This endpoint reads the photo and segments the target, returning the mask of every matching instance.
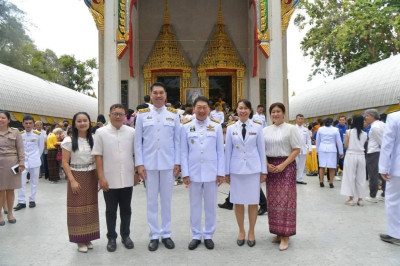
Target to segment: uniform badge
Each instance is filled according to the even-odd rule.
[[[255,132],[249,132],[249,135],[257,135],[257,133]]]
[[[233,135],[238,135],[238,133],[237,132],[233,132]]]
[[[167,117],[166,120],[169,121],[173,121],[175,119],[171,117]]]
[[[194,125],[190,127],[190,132],[195,132],[195,126]]]
[[[215,131],[215,127],[210,124],[210,125],[207,126],[207,131]]]
[[[147,119],[152,119],[152,116],[147,116]]]
[[[241,147],[238,145],[236,145],[236,148],[239,149]]]
[[[194,139],[191,139],[191,143],[194,144]]]

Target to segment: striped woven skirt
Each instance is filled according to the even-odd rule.
[[[56,158],[57,156],[57,149],[49,149],[48,152],[47,158],[49,174],[49,181],[59,181],[60,179],[60,173],[59,175],[60,168],[59,163]]]
[[[73,194],[70,183],[68,183],[67,190],[67,221],[69,237],[70,242],[77,243],[85,243],[100,238],[99,223],[98,198],[98,182],[95,169],[91,171],[71,171],[75,179],[81,186],[81,191],[77,194]]]
[[[266,183],[269,228],[270,232],[279,236],[288,237],[296,234],[296,209],[297,205],[296,176],[296,163],[294,161],[286,167],[281,173],[268,173]],[[269,164],[278,165],[284,162],[287,157],[282,158],[274,157],[268,157],[267,159]]]

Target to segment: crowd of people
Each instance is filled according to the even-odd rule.
[[[278,244],[281,251],[288,249],[290,237],[296,234],[297,191],[296,184],[305,185],[303,174],[307,154],[312,152],[314,142],[318,155],[320,187],[324,187],[325,169],[328,169],[329,188],[334,188],[333,182],[338,167],[343,170],[340,194],[349,197],[345,204],[349,206],[364,206],[363,198],[372,203],[385,202],[387,215],[388,232],[380,236],[383,241],[400,245],[400,116],[399,111],[389,115],[386,123],[379,121],[379,113],[373,109],[366,110],[364,115],[355,115],[346,123],[346,117],[340,117],[336,127],[331,117],[308,129],[304,125],[304,115],[296,115],[295,126],[285,122],[286,106],[278,102],[270,105],[268,111],[272,124],[267,126],[263,106],[259,105],[255,115],[250,101],[243,99],[238,102],[235,112],[226,110],[226,104],[221,100],[212,105],[205,96],[198,96],[191,106],[174,105],[177,109],[166,104],[167,93],[164,83],[155,82],[150,89],[150,94],[136,112],[116,103],[110,107],[107,124],[104,115],[98,115],[96,126],[92,127],[91,119],[87,113],[79,112],[74,115],[71,126],[66,120],[45,130],[42,123],[28,115],[23,118],[23,131],[9,127],[10,113],[0,110],[0,169],[0,226],[4,226],[3,209],[9,223],[16,224],[13,210],[17,211],[26,208],[25,188],[26,178],[30,176],[30,188],[29,207],[34,208],[39,177],[43,175],[53,184],[60,180],[60,172],[68,180],[67,193],[67,223],[70,242],[77,243],[78,251],[84,253],[93,248],[92,241],[100,238],[98,202],[98,188],[103,191],[106,209],[107,249],[110,253],[117,249],[117,236],[116,227],[118,206],[120,213],[120,235],[122,244],[129,250],[135,246],[130,236],[132,187],[141,182],[145,183],[147,199],[147,221],[150,228],[148,250],[157,251],[160,240],[167,249],[173,249],[175,244],[171,236],[171,205],[175,181],[180,176],[184,184],[189,188],[191,240],[188,246],[190,250],[196,249],[203,239],[206,249],[214,249],[213,237],[217,226],[216,214],[218,186],[225,182],[230,184],[230,194],[225,204],[218,204],[221,208],[234,209],[238,227],[237,246],[256,246],[255,227],[258,215],[268,213],[269,230],[274,236],[271,241]],[[249,224],[247,232],[244,226],[245,208],[247,204]],[[367,176],[370,190],[370,197],[364,197]],[[18,203],[14,208],[14,189],[18,189]],[[204,228],[201,228],[202,220],[202,206],[204,206]],[[260,187],[265,181],[266,197]],[[161,213],[161,226],[159,222],[159,208]],[[379,188],[383,192],[378,196]]]

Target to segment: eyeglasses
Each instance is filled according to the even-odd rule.
[[[116,118],[119,117],[124,117],[125,115],[125,113],[120,113],[114,112],[110,114],[112,115],[112,116]]]

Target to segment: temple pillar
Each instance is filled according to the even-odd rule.
[[[103,72],[104,86],[103,111],[106,118],[108,117],[108,111],[111,105],[116,103],[120,103],[121,99],[120,70],[120,65],[119,60],[117,56],[117,41],[116,41],[118,10],[118,1],[105,1],[104,16],[104,59],[104,74]]]
[[[98,114],[104,114],[104,39],[102,35],[100,29],[98,32],[98,40],[99,48],[98,52],[99,60],[99,65],[98,78],[99,76],[98,83],[98,96],[97,94],[98,100]],[[96,118],[92,117],[91,119],[93,122]]]

